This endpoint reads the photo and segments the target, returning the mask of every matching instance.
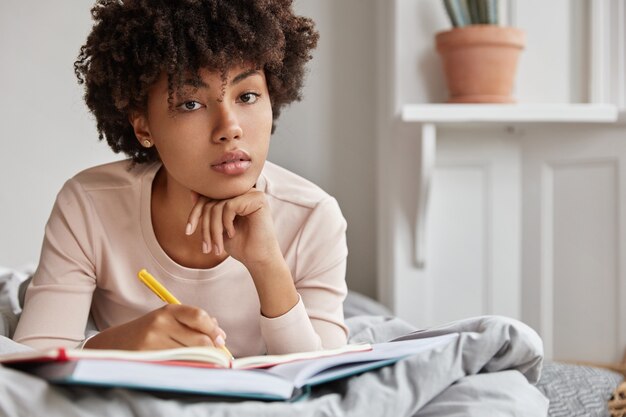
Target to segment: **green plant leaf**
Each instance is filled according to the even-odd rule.
[[[470,14],[469,0],[459,0],[459,4],[460,12],[462,16],[463,26],[469,25],[473,23],[471,19]]]
[[[488,3],[491,0],[476,0],[477,8],[478,9],[479,21],[480,24],[489,24]]]
[[[443,0],[444,5],[448,16],[451,22],[454,27],[458,27],[459,26],[459,22],[457,13],[455,12],[454,5],[452,4],[455,0]]]
[[[488,24],[498,24],[499,20],[498,16],[499,10],[498,4],[498,0],[487,0],[487,8],[488,20]]]
[[[458,27],[462,27],[470,24],[470,20],[469,13],[467,6],[467,0],[444,0],[444,4],[445,6],[453,26]]]
[[[480,17],[478,6],[479,2],[478,0],[468,0],[468,5],[471,24],[478,24],[482,23]]]

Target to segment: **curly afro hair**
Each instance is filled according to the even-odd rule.
[[[311,59],[311,50],[317,45],[318,35],[311,19],[294,15],[291,0],[98,0],[91,11],[94,25],[73,66],[79,83],[85,85],[85,102],[96,119],[100,140],[105,138],[115,153],[124,152],[136,163],[156,161],[159,157],[155,149],[142,147],[138,142],[128,118],[130,112],[145,110],[149,88],[163,73],[167,74],[170,99],[175,91],[182,86],[185,76],[199,73],[200,68],[208,68],[221,73],[225,83],[227,70],[234,65],[248,63],[265,72],[273,113],[274,126],[282,107],[301,98],[300,93],[303,83],[306,62]]]

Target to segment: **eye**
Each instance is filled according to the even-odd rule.
[[[192,100],[188,100],[190,101],[186,101],[178,106],[178,107],[184,111],[193,111],[198,109],[202,106],[199,102]]]
[[[260,95],[260,94],[249,92],[241,95],[239,99],[240,99],[240,101],[247,104],[251,104],[255,103],[258,99]]]

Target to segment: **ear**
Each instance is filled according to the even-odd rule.
[[[131,111],[128,117],[128,119],[133,128],[135,135],[141,146],[148,147],[152,147],[153,141],[151,135],[147,118],[144,112],[138,111]]]

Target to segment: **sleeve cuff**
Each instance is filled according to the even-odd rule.
[[[274,318],[269,318],[261,316],[260,323],[261,333],[264,340],[268,354],[283,354],[288,353],[318,350],[322,348],[320,338],[314,330],[307,313],[301,298],[298,293],[298,303],[287,312],[281,316]]]

